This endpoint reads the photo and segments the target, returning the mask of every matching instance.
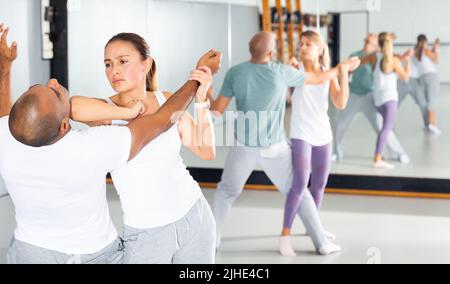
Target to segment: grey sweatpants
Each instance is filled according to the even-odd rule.
[[[440,81],[438,75],[434,73],[424,74],[420,79],[424,89],[425,97],[427,105],[427,110],[432,112],[436,112],[438,105],[439,101],[440,89]]]
[[[214,264],[215,260],[215,252],[216,230],[215,223],[210,206],[203,196],[184,217],[175,223],[152,229],[145,230],[132,228],[127,226],[124,227],[124,240],[125,250],[123,264]]]
[[[122,264],[124,247],[121,239],[117,238],[114,242],[101,251],[97,253],[86,255],[70,255],[37,247],[17,240],[13,240],[7,255],[7,263],[10,264]]]
[[[351,94],[348,104],[345,110],[336,112],[333,130],[334,131],[333,152],[341,159],[344,155],[342,144],[344,139],[344,135],[358,113],[363,113],[375,132],[378,134],[382,127],[382,118],[377,112],[374,101],[373,95],[371,92],[370,94],[362,95]],[[405,151],[398,139],[392,130],[389,134],[387,142],[387,147],[391,154],[392,158],[396,159],[405,154]]]
[[[286,196],[292,187],[293,183],[293,169],[291,149],[289,145],[280,149],[270,157],[266,155],[262,155],[263,151],[259,148],[241,147],[231,147],[226,161],[223,174],[215,195],[213,210],[217,225],[217,247],[220,247],[221,232],[226,217],[235,201],[242,193],[247,180],[255,169],[259,165],[282,194]],[[302,200],[298,214],[317,249],[329,243],[324,233],[317,208],[313,198],[309,190],[307,190]],[[282,203],[279,208],[283,207]]]
[[[421,80],[415,78],[411,78],[408,82],[402,80],[398,80],[399,105],[400,107],[406,98],[407,98],[408,94],[412,97],[420,110],[426,127],[428,123],[428,112],[424,89]]]

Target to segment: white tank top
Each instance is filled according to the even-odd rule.
[[[379,107],[390,101],[398,101],[398,97],[397,82],[398,78],[397,73],[393,72],[386,74],[381,69],[381,62],[384,56],[380,53],[376,53],[377,61],[376,66],[374,72],[374,88],[375,106]]]
[[[423,52],[421,61],[420,62],[421,71],[422,75],[430,74],[434,74],[437,73],[437,68],[435,63]]]
[[[292,99],[291,133],[290,134],[291,139],[295,139],[302,140],[314,146],[323,146],[332,142],[333,138],[330,120],[328,115],[330,82],[319,85],[302,85],[304,87],[296,88],[293,94]]]
[[[139,153],[137,157],[121,168],[111,173],[115,187],[120,197],[122,208],[124,212],[124,225],[138,229],[149,229],[164,226],[176,222],[184,217],[198,201],[202,194],[198,183],[192,178],[185,165],[180,154],[182,144],[178,129],[178,124],[151,142]],[[159,105],[164,105],[166,98],[162,92],[155,92]],[[107,99],[108,103],[114,104],[111,100]]]

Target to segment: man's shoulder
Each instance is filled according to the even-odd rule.
[[[130,132],[129,128],[124,126],[99,126],[95,127],[91,127],[86,129],[76,129],[71,131],[76,135],[83,136],[98,136],[96,137],[109,136],[107,137],[118,135],[124,135]]]

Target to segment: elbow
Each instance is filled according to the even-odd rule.
[[[71,104],[70,113],[70,118],[73,120],[77,120],[80,116],[80,107],[77,99],[75,98],[77,97],[74,97],[70,99],[70,106]]]

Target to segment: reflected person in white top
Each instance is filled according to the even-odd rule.
[[[346,107],[349,97],[349,83],[348,77],[349,69],[346,64],[340,64],[338,77],[318,85],[312,85],[306,84],[301,87],[295,88],[292,98],[291,136],[292,148],[292,158],[294,174],[293,184],[285,202],[284,222],[280,240],[280,253],[285,256],[295,256],[295,252],[291,242],[291,231],[295,217],[303,199],[311,176],[311,192],[318,210],[322,204],[325,188],[327,184],[331,166],[332,144],[333,136],[328,112],[330,96],[335,107],[341,110]],[[309,73],[320,74],[330,69],[330,57],[328,47],[319,34],[313,31],[305,31],[300,38],[300,50],[301,64],[293,60],[293,65]],[[319,253],[326,255],[341,251],[340,247],[332,243],[319,248]]]
[[[418,61],[419,65],[420,81],[424,89],[424,93],[425,97],[427,114],[426,122],[428,131],[433,134],[439,135],[441,132],[437,125],[437,116],[436,114],[438,106],[438,101],[440,94],[440,82],[438,74],[437,64],[439,64],[440,58],[440,38],[436,39],[431,50],[428,46],[428,40],[425,34],[418,35],[418,37],[415,49],[415,57]]]

